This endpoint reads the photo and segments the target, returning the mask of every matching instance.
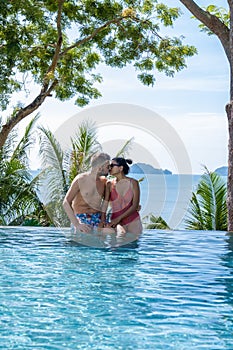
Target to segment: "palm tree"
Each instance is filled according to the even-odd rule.
[[[97,132],[96,127],[94,123],[90,121],[83,121],[80,125],[76,134],[74,138],[71,139],[72,150],[70,154],[69,173],[69,178],[70,184],[76,175],[88,171],[90,168],[90,162],[92,157],[96,152],[101,150],[102,148],[100,144],[97,139]]]
[[[189,217],[185,220],[187,225],[186,226],[187,229],[198,230],[227,230],[227,206],[226,202],[227,190],[226,184],[221,176],[214,172],[209,172],[207,168],[205,168],[205,172],[202,176],[195,193],[192,193],[192,197],[190,202],[190,206],[188,210]]]
[[[103,150],[97,139],[97,132],[95,124],[90,121],[83,121],[79,126],[76,134],[74,138],[71,138],[71,149],[63,152],[59,143],[54,136],[51,131],[43,127],[39,127],[41,135],[40,138],[40,154],[42,162],[42,166],[43,170],[40,176],[42,201],[51,220],[58,226],[69,226],[69,221],[63,209],[62,203],[65,195],[71,183],[77,174],[90,170],[91,158],[96,152]],[[128,150],[133,139],[132,137],[131,139],[125,142],[125,143],[117,154],[117,156],[124,156]]]
[[[10,133],[4,146],[0,152],[0,225],[12,225],[23,224],[24,220],[32,215],[35,217],[35,213],[43,215],[43,207],[37,194],[37,188],[38,184],[36,179],[33,179],[28,166],[28,151],[30,147],[34,142],[33,133],[33,129],[40,115],[36,115],[29,123],[21,140],[17,144],[18,135],[15,130]]]
[[[85,121],[81,123],[75,136],[71,141],[71,150],[63,152],[59,143],[54,136],[51,131],[42,127],[38,127],[41,133],[40,142],[40,154],[42,162],[43,174],[41,177],[41,191],[42,199],[51,220],[58,226],[69,226],[69,221],[63,209],[62,203],[65,195],[72,181],[76,175],[90,169],[90,159],[96,151],[101,149],[99,142],[97,140],[97,132],[94,124],[88,121]]]

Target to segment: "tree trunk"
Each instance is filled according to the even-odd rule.
[[[1,130],[0,131],[0,150],[4,145],[9,134],[14,127],[22,120],[35,111],[39,108],[46,98],[46,97],[51,96],[51,93],[54,89],[58,82],[55,80],[49,87],[45,85],[43,87],[40,93],[34,100],[34,101],[27,106],[21,109],[3,125]]]
[[[230,101],[228,105],[227,103],[226,109],[228,120],[229,141],[228,144],[228,181],[227,188],[228,192],[227,197],[228,219],[228,231],[233,231],[233,0],[228,0],[230,12],[230,25],[229,46],[230,58],[229,62],[230,66]]]
[[[0,149],[3,147],[9,134],[14,127],[23,119],[32,113],[37,109],[38,109],[45,99],[47,95],[45,93],[44,95],[40,94],[31,104],[24,108],[23,108],[16,113],[16,115],[9,119],[2,127],[2,128],[0,132]]]
[[[228,231],[233,231],[233,179],[233,103],[232,99],[228,105],[227,103],[226,109],[228,120],[229,139],[228,144],[228,178],[227,189],[228,187],[227,196],[228,218]]]
[[[227,194],[228,221],[228,231],[233,231],[233,0],[228,0],[229,7],[230,13],[230,29],[216,16],[212,15],[208,12],[204,10],[193,0],[179,0],[190,12],[213,32],[219,39],[225,51],[230,67],[230,101],[226,107],[226,111],[228,119],[229,140],[228,145],[228,171]]]

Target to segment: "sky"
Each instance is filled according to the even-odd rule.
[[[198,54],[187,60],[187,67],[180,72],[176,73],[174,78],[167,77],[162,73],[155,73],[157,83],[152,87],[145,87],[138,80],[133,67],[128,67],[121,70],[100,66],[97,70],[103,74],[103,81],[99,88],[103,96],[97,100],[91,101],[87,107],[83,108],[74,105],[74,100],[60,102],[51,97],[41,106],[39,123],[51,129],[60,138],[62,130],[66,130],[65,138],[69,139],[71,131],[85,118],[90,119],[97,123],[99,140],[103,146],[103,150],[113,155],[128,138],[135,137],[128,156],[135,162],[149,163],[157,167],[170,170],[174,173],[189,173],[198,174],[203,173],[203,165],[212,171],[219,167],[227,165],[227,154],[228,132],[225,106],[229,99],[229,66],[223,49],[217,38],[200,32],[198,28],[198,21],[194,20],[178,0],[169,0],[169,6],[178,6],[182,9],[183,15],[168,32],[174,36],[185,36],[184,42],[196,46]],[[219,6],[227,7],[227,1],[202,0],[204,1],[195,1],[200,5],[207,5],[214,2]],[[31,153],[31,168],[35,169],[40,167],[35,148]],[[31,116],[20,124],[21,131],[31,118]],[[162,132],[167,128],[168,132]],[[112,114],[108,111],[112,110]]]

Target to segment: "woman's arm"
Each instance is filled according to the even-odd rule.
[[[101,226],[103,227],[106,222],[106,213],[108,208],[110,195],[111,187],[111,182],[109,181],[107,181],[105,188],[105,192],[103,201],[101,209],[101,221],[99,226]]]

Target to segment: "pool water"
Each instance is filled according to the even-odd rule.
[[[124,350],[163,349],[169,350],[210,349],[233,349],[233,236],[224,232],[180,231],[145,231],[135,248],[101,249],[81,246],[67,239],[62,230],[55,228],[13,228],[0,228],[0,349],[96,349],[105,350],[120,349]]]

